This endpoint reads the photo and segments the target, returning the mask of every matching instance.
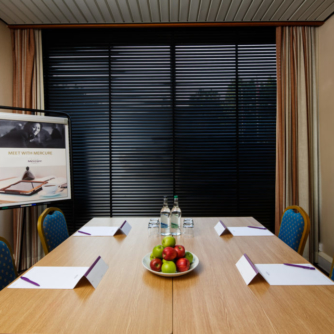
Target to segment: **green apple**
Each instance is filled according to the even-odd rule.
[[[150,261],[152,261],[155,257],[154,258],[153,253],[151,253],[150,257]]]
[[[185,258],[188,259],[190,264],[193,262],[193,257],[192,253],[188,252],[185,253]]]
[[[163,238],[162,243],[163,248],[170,247],[174,247],[176,243],[175,238],[172,236],[167,236]]]
[[[163,264],[161,268],[161,271],[164,273],[176,273],[176,266],[174,262],[173,261],[169,261],[163,260]]]
[[[162,255],[164,247],[162,245],[158,245],[154,247],[152,253],[153,257],[158,258],[162,258]]]

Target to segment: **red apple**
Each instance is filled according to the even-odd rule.
[[[151,269],[155,271],[159,272],[161,271],[162,263],[161,259],[157,258],[156,258],[152,260],[151,259],[150,265]]]
[[[190,267],[190,263],[188,259],[184,258],[181,258],[176,261],[176,263],[177,271],[182,272],[188,271]]]
[[[177,245],[173,248],[176,250],[177,254],[177,258],[181,258],[185,257],[185,250],[184,246],[180,245]]]
[[[165,248],[164,249],[162,255],[163,259],[168,261],[172,261],[173,260],[177,257],[177,253],[175,249],[171,247],[167,247]]]

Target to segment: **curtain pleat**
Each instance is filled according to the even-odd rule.
[[[25,29],[11,29],[12,39],[13,67],[13,107],[44,109],[44,98],[43,83],[42,60],[41,35],[41,30]],[[21,208],[13,210],[13,219],[14,257],[18,272],[26,270],[40,260],[43,255],[42,246],[38,236],[37,227],[37,221],[39,214],[43,211],[43,206],[35,207]],[[16,111],[18,114],[22,111]]]
[[[318,123],[317,86],[316,31],[314,27],[279,27],[276,32],[277,44],[277,121],[276,198],[276,215],[275,220],[276,233],[278,235],[281,216],[285,207],[292,205],[299,205],[307,212],[311,220],[311,229],[309,239],[309,260],[313,262],[316,248],[318,243],[319,186],[318,149]]]
[[[42,46],[42,34],[41,30],[34,30],[35,43],[35,47],[34,68],[34,75],[36,79],[36,93],[34,96],[36,109],[44,109],[44,90],[43,71],[43,67]]]

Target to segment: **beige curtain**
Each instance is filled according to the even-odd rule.
[[[316,37],[316,27],[278,27],[276,32],[277,52],[277,148],[276,171],[276,211],[275,228],[278,235],[281,217],[284,209],[290,205],[299,205],[309,214],[311,222],[311,229],[309,239],[309,251],[308,256],[310,261],[314,263],[314,255],[318,245],[319,199],[319,169],[318,118],[317,66]]]
[[[12,43],[13,65],[14,69],[13,78],[13,107],[44,109],[43,75],[42,64],[41,31],[30,29],[11,29],[12,39]],[[38,207],[31,207],[23,209],[13,209],[13,216],[14,256],[18,271],[22,271],[27,269],[38,261],[44,255],[37,231],[37,220],[39,215],[44,208],[40,206]],[[20,110],[15,112],[21,113]]]

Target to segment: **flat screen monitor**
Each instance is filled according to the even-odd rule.
[[[59,117],[39,116],[0,112],[0,210],[18,207],[22,207],[41,204],[48,202],[71,199],[70,143],[70,132],[69,119],[65,117]]]

